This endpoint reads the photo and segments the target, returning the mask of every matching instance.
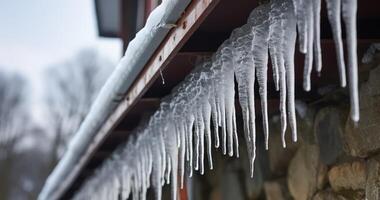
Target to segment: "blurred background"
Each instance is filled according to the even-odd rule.
[[[69,140],[76,131],[89,109],[100,88],[113,69],[123,52],[123,44],[119,38],[102,37],[98,14],[96,10],[96,0],[68,0],[62,1],[40,0],[27,1],[23,0],[0,0],[0,199],[35,199],[39,192],[46,178],[64,152]]]

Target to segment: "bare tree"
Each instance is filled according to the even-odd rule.
[[[25,79],[18,74],[7,72],[2,72],[0,75],[0,153],[0,157],[5,157],[7,153],[12,152],[14,145],[17,140],[23,132],[20,128],[19,123],[26,117],[25,102],[24,96],[25,90]]]
[[[38,193],[42,186],[45,179],[50,172],[60,156],[63,152],[70,137],[76,132],[88,111],[99,90],[113,69],[112,63],[98,55],[94,50],[84,50],[77,55],[74,59],[68,62],[48,68],[43,76],[43,82],[46,87],[44,88],[47,111],[43,117],[44,121],[42,125],[35,123],[29,102],[31,93],[34,91],[27,90],[28,82],[21,74],[0,72],[0,199],[36,199]]]
[[[68,141],[77,130],[82,122],[99,90],[112,70],[114,66],[109,61],[99,56],[95,51],[87,49],[79,53],[79,55],[73,60],[62,65],[51,67],[46,74],[46,84],[48,93],[46,98],[49,111],[49,123],[52,131],[55,135],[54,148],[53,163],[63,153]]]
[[[25,132],[25,121],[27,116],[25,106],[25,100],[24,96],[26,84],[25,79],[19,74],[8,72],[0,72],[0,199],[6,199],[8,195],[9,183],[11,178],[10,176],[15,153],[15,148],[16,144]]]

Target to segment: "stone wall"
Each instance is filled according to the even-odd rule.
[[[380,200],[380,70],[379,59],[376,63],[361,66],[360,103],[360,123],[354,124],[349,117],[349,104],[346,90],[338,88],[321,88],[321,99],[307,104],[298,101],[298,124],[299,140],[296,144],[290,141],[290,131],[288,134],[287,149],[282,149],[280,134],[279,116],[273,116],[270,121],[270,142],[268,151],[263,149],[263,145],[259,145],[254,178],[249,178],[248,162],[246,158],[244,147],[240,150],[241,154],[240,159],[222,157],[219,152],[215,152],[215,170],[207,171],[205,176],[196,176],[193,180],[193,199],[229,199],[233,200],[248,199],[259,199],[278,200],[287,199],[304,200],[308,199],[317,200],[357,200],[361,199]]]

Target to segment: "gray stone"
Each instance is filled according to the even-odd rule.
[[[298,137],[299,143],[304,144],[302,143],[312,144],[316,144],[316,139],[314,134],[313,133],[315,116],[316,114],[316,109],[312,106],[309,105],[308,108],[306,115],[303,117],[301,117],[297,115],[297,127]]]
[[[267,200],[282,200],[291,199],[289,192],[287,188],[286,181],[285,179],[278,179],[280,180],[269,181],[265,182],[264,185],[265,196]]]
[[[276,182],[267,182],[265,183],[264,184],[264,189],[266,197],[267,200],[283,200],[285,199],[283,195],[282,189],[280,184]]]
[[[312,200],[364,200],[365,198],[363,190],[346,190],[338,193],[331,190],[331,188],[327,188],[327,189],[319,191],[313,196]],[[370,199],[365,199],[368,200]]]
[[[337,194],[330,190],[322,190],[324,191],[319,191],[313,196],[312,200],[347,200],[346,198],[338,194]]]
[[[361,160],[357,161],[355,161],[338,165],[331,168],[328,173],[328,179],[331,186],[334,191],[337,192],[347,190],[355,190],[364,189],[366,184],[367,172],[367,166],[365,161]]]
[[[317,139],[318,147],[319,145],[320,158],[323,163],[327,165],[333,164],[337,159],[340,156],[344,154],[343,148],[342,139],[344,128],[344,120],[342,116],[347,116],[347,112],[344,112],[344,110],[333,107],[327,107],[318,111],[318,112],[315,118],[314,127],[314,134]]]
[[[376,156],[376,157],[370,159],[368,162],[367,170],[368,172],[366,184],[366,190],[365,188],[366,198],[369,200],[380,200],[380,156]]]
[[[346,125],[344,141],[345,149],[351,156],[366,157],[372,153],[380,150],[380,136],[379,138],[380,123],[380,66],[370,71],[369,80],[361,86],[360,91],[360,120],[357,125],[349,119]]]
[[[319,156],[319,150],[317,145],[304,144],[300,146],[300,147],[290,163],[288,170],[288,186],[290,193],[295,200],[301,200],[310,199],[317,190],[318,188],[322,188],[325,182],[323,177],[325,177],[326,171],[326,166],[320,161]]]

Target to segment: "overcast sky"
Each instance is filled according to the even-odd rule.
[[[50,66],[65,63],[65,61],[72,59],[81,49],[92,47],[98,50],[102,56],[108,58],[115,63],[119,60],[122,52],[122,45],[119,39],[100,38],[97,32],[97,28],[94,4],[94,0],[0,0],[0,69],[7,69],[16,70],[24,74],[29,81],[30,90],[31,94],[27,95],[30,103],[30,108],[36,120],[41,119],[41,106],[44,102],[40,99],[44,94],[43,70]]]
[[[90,47],[97,48],[101,53],[114,61],[118,60],[121,54],[121,41],[117,39],[98,38],[94,5],[94,0],[0,0],[0,66],[22,69],[24,71],[29,71],[36,74],[36,69],[60,62],[70,57],[83,48]]]

